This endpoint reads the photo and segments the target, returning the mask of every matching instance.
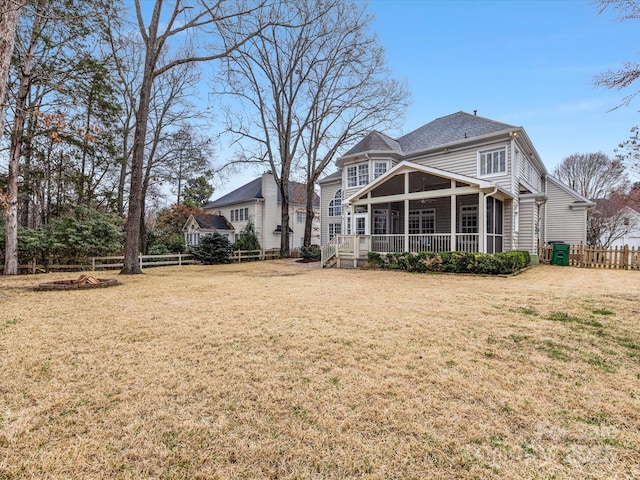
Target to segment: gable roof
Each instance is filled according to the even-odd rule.
[[[209,209],[213,208],[217,208],[234,204],[264,199],[262,192],[262,177],[259,177],[223,196],[206,204],[203,208]],[[302,183],[290,181],[288,187],[290,203],[295,204],[306,205],[306,185]],[[319,206],[320,202],[319,196],[314,191],[313,206]],[[278,203],[282,199],[278,191]]]
[[[391,177],[405,171],[416,171],[438,176],[474,185],[482,189],[489,189],[494,188],[509,197],[512,196],[492,183],[484,180],[454,173],[404,160],[387,171],[372,182],[364,186],[344,200],[342,204],[348,204],[385,182]]]
[[[582,205],[586,207],[590,207],[595,206],[596,203],[590,200],[583,196],[579,193],[568,186],[558,179],[548,173],[545,177],[549,181],[559,188],[575,198],[577,200],[573,203],[576,205]]]
[[[223,215],[202,213],[202,214],[193,215],[194,219],[198,224],[201,229],[231,230],[235,230],[233,226]]]
[[[398,139],[403,152],[408,153],[462,141],[476,137],[480,137],[495,133],[504,132],[519,128],[511,125],[499,122],[486,118],[460,111],[434,120],[407,134]]]
[[[229,205],[230,204],[241,203],[258,199],[262,199],[262,180],[260,176],[250,182],[217,199],[206,204],[204,208],[211,208]]]

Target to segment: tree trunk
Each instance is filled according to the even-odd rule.
[[[5,250],[4,275],[16,275],[18,271],[18,244],[17,240],[18,220],[18,192],[19,162],[21,155],[26,115],[26,106],[29,93],[31,77],[31,67],[39,26],[36,21],[32,29],[31,43],[22,64],[15,110],[14,121],[11,136],[11,141],[7,185],[8,206],[6,215],[5,234]]]
[[[22,1],[18,2],[14,0],[0,0],[0,103],[0,134],[3,132],[4,126],[5,111],[7,94],[7,80],[9,72],[11,58],[13,53],[15,42],[15,35],[20,12],[23,6]]]
[[[153,79],[152,50],[149,46],[147,51],[143,81],[141,87],[139,103],[136,115],[136,124],[132,156],[131,176],[125,246],[123,266],[120,274],[141,274],[142,272],[139,262],[141,221],[142,216],[143,174],[143,169],[145,149],[145,141],[147,129],[150,97]]]
[[[286,258],[290,257],[290,246],[289,223],[289,211],[288,178],[281,178],[279,183],[278,181],[281,197],[281,242],[280,255],[282,258]]]
[[[306,215],[304,237],[303,243],[305,247],[309,247],[311,244],[311,239],[313,227],[313,222],[315,215],[313,207],[313,203],[315,191],[313,183],[307,183],[306,188]]]

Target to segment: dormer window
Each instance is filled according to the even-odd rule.
[[[478,153],[479,157],[479,172],[480,176],[492,176],[506,173],[506,151],[503,147],[502,149],[494,150],[481,151]]]

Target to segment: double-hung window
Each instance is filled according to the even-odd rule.
[[[479,152],[479,170],[480,176],[484,176],[497,175],[506,173],[506,150],[502,148],[503,149],[482,151]]]
[[[355,166],[350,166],[348,167],[347,168],[347,186],[349,187],[353,187],[357,186],[358,178],[357,167]]]
[[[366,185],[369,181],[369,168],[368,164],[360,164],[362,165],[358,165],[358,185],[363,186],[361,185]]]

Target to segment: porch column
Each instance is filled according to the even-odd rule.
[[[407,198],[404,202],[404,251],[409,251],[409,201]],[[409,192],[410,188],[410,181],[409,172],[406,172],[404,176],[404,192],[406,196]]]
[[[456,243],[457,221],[457,195],[452,193],[451,198],[451,212],[450,216],[451,216],[450,220],[451,226],[451,235],[450,250],[455,252],[456,248]],[[455,181],[452,181],[452,188],[455,188]]]
[[[478,251],[481,253],[486,253],[485,249],[486,229],[486,211],[485,194],[481,190],[478,194],[479,213],[478,224]]]

